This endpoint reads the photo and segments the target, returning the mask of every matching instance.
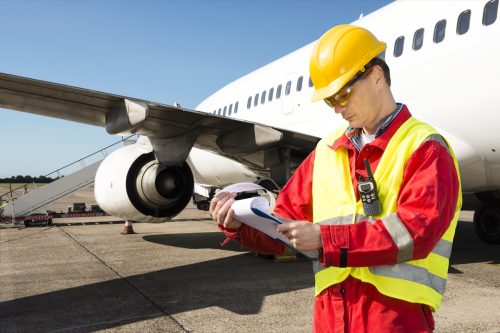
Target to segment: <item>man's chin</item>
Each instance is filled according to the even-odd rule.
[[[349,126],[349,127],[354,128],[359,128],[361,127],[360,124],[359,125],[356,121],[352,120],[348,120]]]

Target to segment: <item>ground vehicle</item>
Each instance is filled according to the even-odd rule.
[[[38,224],[52,225],[52,217],[50,214],[46,213],[34,213],[24,218],[23,222],[26,228],[27,227],[32,226]]]

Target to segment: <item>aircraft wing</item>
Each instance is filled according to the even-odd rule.
[[[303,160],[314,148],[319,138],[274,127],[268,126],[164,104],[43,81],[0,73],[0,107],[93,125],[105,127],[108,133],[120,135],[137,134],[146,136],[152,141],[153,145],[174,142],[170,150],[176,152],[168,156],[163,162],[175,164],[184,159],[192,146],[210,150],[239,161],[257,170],[265,172],[278,165],[288,161],[292,168]]]

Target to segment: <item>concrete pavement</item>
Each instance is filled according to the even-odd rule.
[[[313,278],[310,263],[301,257],[297,262],[280,263],[254,256],[233,243],[222,249],[219,245],[224,239],[206,213],[191,209],[187,209],[172,222],[160,224],[133,224],[136,234],[123,236],[119,232],[124,228],[121,223],[78,224],[54,220],[54,227],[43,227],[0,230],[0,332],[276,332],[310,332],[313,295]],[[436,315],[437,332],[500,332],[500,326],[500,247],[481,243],[473,232],[471,223],[463,221],[459,223],[452,259],[449,281],[443,305]]]

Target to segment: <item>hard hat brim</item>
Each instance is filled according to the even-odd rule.
[[[364,55],[364,56],[360,61],[360,66],[354,68],[350,71],[345,73],[332,82],[327,86],[319,89],[315,89],[312,96],[311,101],[314,102],[322,100],[335,94],[339,91],[361,70],[362,70],[367,63],[380,54],[386,49],[386,43],[382,42],[379,42],[376,48],[370,52]]]
[[[357,69],[353,71],[346,73],[333,82],[328,86],[314,91],[312,96],[311,101],[314,102],[322,100],[335,94],[342,89],[345,84],[359,71]]]

